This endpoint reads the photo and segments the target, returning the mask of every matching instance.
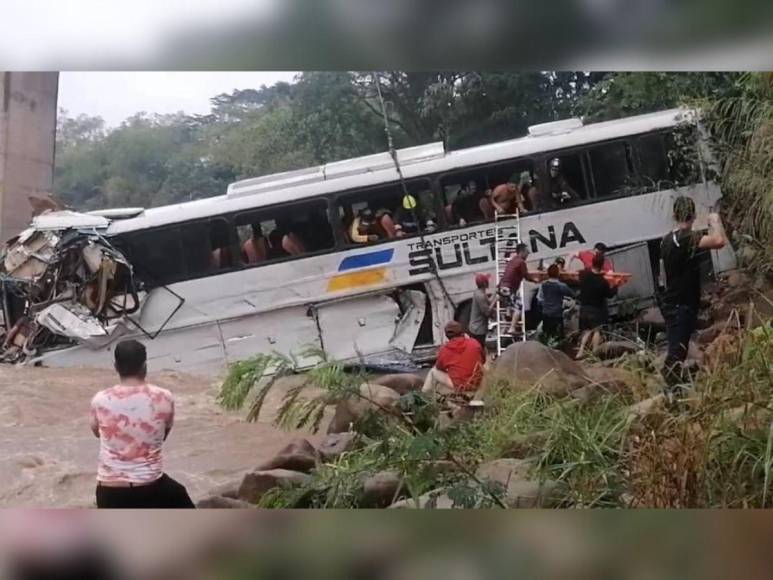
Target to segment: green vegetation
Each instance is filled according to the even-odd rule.
[[[399,413],[374,413],[355,450],[317,468],[310,483],[292,490],[276,489],[264,497],[263,507],[360,508],[365,478],[378,472],[391,471],[399,473],[408,496],[415,499],[433,490],[443,491],[460,507],[500,507],[502,490],[473,476],[479,463],[502,457],[530,457],[535,478],[561,482],[562,507],[769,507],[773,501],[773,402],[769,385],[773,384],[773,326],[769,323],[756,329],[726,334],[726,345],[704,374],[699,375],[687,402],[680,407],[661,409],[639,418],[631,414],[631,406],[651,396],[643,380],[653,372],[651,356],[629,355],[615,364],[631,372],[636,381],[620,394],[602,393],[584,403],[572,397],[556,400],[532,390],[520,391],[504,380],[488,386],[486,411],[471,421],[450,422],[439,407],[415,392],[400,399]],[[326,361],[312,374],[330,397],[316,397],[315,405],[360,395],[354,384],[364,377],[353,377]],[[244,366],[259,367],[255,362],[234,365],[221,393],[222,401],[235,401],[245,391],[238,378],[251,375]],[[286,398],[280,420],[287,428],[300,423],[309,407],[296,395]],[[416,418],[432,416],[430,423]]]

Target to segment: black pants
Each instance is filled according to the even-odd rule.
[[[108,487],[98,485],[96,489],[97,507],[101,509],[164,509],[195,508],[193,503],[185,487],[165,474],[154,483],[147,485],[135,487]]]
[[[666,325],[668,349],[662,373],[667,383],[671,386],[685,382],[689,379],[684,375],[683,364],[687,357],[690,340],[695,331],[697,323],[697,308],[685,305],[664,305],[661,309]]]
[[[556,340],[562,340],[564,335],[564,322],[563,317],[552,317],[544,316],[542,320],[543,328],[543,332],[546,338],[552,338]]]
[[[581,305],[580,304],[579,325],[580,330],[591,330],[604,325],[608,322],[608,309],[595,306]]]
[[[479,342],[483,350],[484,354],[486,353],[486,335],[482,335],[470,334],[470,337],[474,339]]]

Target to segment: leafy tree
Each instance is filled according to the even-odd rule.
[[[657,111],[677,106],[697,98],[716,98],[733,92],[739,73],[703,73],[693,72],[679,73],[657,72],[629,72],[627,73],[610,73],[583,96],[578,105],[578,111],[593,121],[603,120]]]

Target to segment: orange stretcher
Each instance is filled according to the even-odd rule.
[[[612,287],[619,287],[624,285],[632,278],[632,274],[628,273],[610,272],[604,274],[605,278]],[[580,271],[561,271],[559,275],[560,280],[567,283],[579,283],[579,277]],[[546,271],[530,271],[530,274],[536,278],[540,282],[547,280],[548,276]]]

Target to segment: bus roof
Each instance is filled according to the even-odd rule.
[[[312,199],[316,196],[359,188],[365,188],[395,182],[399,177],[388,152],[300,170],[243,180],[229,185],[227,194],[176,204],[150,208],[135,217],[112,222],[108,230],[109,234],[138,230],[288,202]],[[398,156],[404,177],[410,179],[520,157],[669,128],[691,119],[695,112],[685,109],[673,109],[664,111],[586,125],[563,121],[530,127],[530,136],[448,152],[443,151],[441,142],[400,150]]]

